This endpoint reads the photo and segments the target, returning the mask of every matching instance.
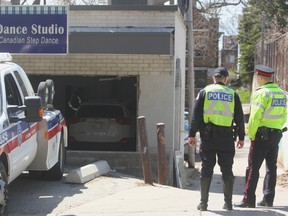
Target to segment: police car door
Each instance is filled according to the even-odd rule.
[[[16,177],[24,171],[34,158],[36,152],[37,146],[36,137],[37,127],[37,123],[28,123],[24,121],[13,121],[11,117],[16,117],[20,118],[24,116],[24,111],[19,110],[8,113],[7,110],[7,126],[6,130],[8,139],[6,145],[5,150],[8,155],[11,170],[9,171],[10,175],[10,182]],[[7,71],[2,78],[3,78],[4,82],[4,87],[3,98],[6,98],[3,101],[5,111],[9,105],[13,105],[22,106],[24,102],[24,97],[25,92],[23,93],[16,78],[15,79],[14,71]]]

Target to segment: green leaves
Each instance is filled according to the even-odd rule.
[[[240,73],[243,78],[243,82],[247,84],[251,84],[252,80],[253,73],[254,67],[254,61],[257,53],[256,46],[261,40],[261,33],[264,37],[264,40],[272,39],[279,36],[279,34],[287,32],[288,12],[288,2],[285,0],[249,0],[248,5],[243,11],[243,16],[239,24],[239,31],[238,40],[240,45],[241,55],[239,59],[241,66]]]

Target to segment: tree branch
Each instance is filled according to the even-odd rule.
[[[206,12],[207,14],[207,11],[212,10],[219,9],[226,6],[237,6],[243,4],[241,5],[247,6],[247,0],[213,0],[214,1],[210,0],[209,2],[203,2],[203,0],[196,0],[196,4],[199,11],[200,12]]]

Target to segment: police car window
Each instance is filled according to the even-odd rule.
[[[5,85],[6,94],[6,98],[8,105],[16,105],[21,106],[22,104],[22,102],[20,94],[18,88],[12,75],[11,74],[7,74],[4,79]]]
[[[29,95],[28,94],[26,86],[25,86],[23,81],[18,71],[14,71],[14,74],[20,86],[21,90],[23,93],[23,94],[25,97]]]

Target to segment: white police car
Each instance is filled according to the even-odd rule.
[[[61,179],[64,169],[64,149],[67,145],[67,130],[64,117],[59,110],[54,109],[52,105],[54,90],[53,82],[49,80],[40,83],[38,89],[38,96],[36,96],[29,80],[24,70],[18,65],[11,62],[12,58],[10,54],[6,53],[0,53],[0,108],[1,112],[0,119],[0,215],[7,214],[5,206],[7,202],[7,186],[25,170],[28,170],[33,175],[40,176],[47,179],[56,180]]]

